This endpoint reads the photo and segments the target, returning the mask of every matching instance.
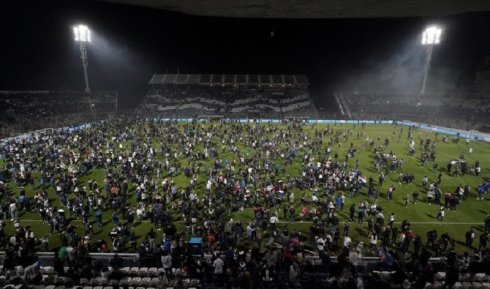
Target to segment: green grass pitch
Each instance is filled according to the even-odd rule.
[[[354,166],[357,158],[359,162],[359,168],[366,177],[372,176],[377,184],[378,174],[373,168],[373,153],[368,146],[362,147],[367,137],[374,139],[376,144],[382,144],[387,137],[390,143],[387,151],[392,150],[398,157],[404,159],[403,168],[387,175],[384,186],[378,189],[381,194],[378,203],[384,210],[386,220],[392,211],[396,214],[397,227],[405,218],[412,223],[412,230],[425,240],[426,232],[434,227],[439,233],[448,232],[456,241],[458,252],[469,251],[464,245],[464,233],[471,228],[477,229],[477,237],[483,228],[483,220],[490,211],[490,202],[487,196],[482,200],[476,200],[476,190],[478,185],[490,176],[490,144],[481,142],[472,141],[468,144],[473,148],[473,153],[468,155],[468,145],[463,138],[457,143],[452,136],[447,143],[442,141],[442,135],[437,135],[437,153],[436,162],[443,175],[441,188],[443,192],[453,192],[458,184],[469,185],[471,189],[470,197],[460,203],[455,211],[447,210],[445,219],[441,222],[437,221],[438,206],[427,204],[425,197],[426,193],[421,184],[422,178],[425,174],[430,180],[436,180],[438,173],[431,162],[422,167],[420,161],[420,139],[430,138],[433,142],[436,137],[434,133],[417,129],[413,130],[416,152],[412,159],[408,154],[408,127],[391,125],[366,125],[364,129],[359,125],[330,125],[331,130],[347,133],[352,129],[352,134],[339,145],[334,145],[332,155],[337,154],[343,162],[351,141],[357,149],[357,155],[347,161],[350,167]],[[50,250],[60,246],[60,238],[55,234],[49,235],[49,225],[41,223],[38,213],[23,213],[20,218],[21,226],[31,226],[37,237],[49,236]],[[473,165],[476,160],[480,161],[482,170],[479,177],[472,174],[454,177],[448,175],[445,169],[449,160],[458,158],[463,153],[469,165]],[[310,225],[307,221],[290,223],[283,219],[282,209],[278,208],[277,213],[281,222],[280,227],[298,231],[308,235]],[[111,211],[106,209],[103,217],[107,224],[101,229],[94,225],[96,235],[93,239],[105,239],[110,244],[109,233],[112,228]],[[349,225],[353,241],[363,241],[367,244],[367,222],[360,226],[354,222]],[[349,205],[368,199],[366,187],[358,197],[351,199],[346,192],[346,204],[344,210],[339,213],[341,226],[347,218]],[[93,169],[79,179],[80,183],[86,185],[89,179],[94,179],[102,186],[105,173],[104,169]],[[286,166],[286,173],[291,176],[301,176],[301,159],[305,152],[303,149],[293,164]],[[253,213],[251,208],[247,208],[242,211],[234,211],[230,217],[245,222],[251,220]],[[411,184],[399,184],[397,175],[401,172],[412,172],[415,176],[415,181]],[[134,227],[135,233],[142,239],[153,224],[144,221]],[[417,189],[420,193],[419,202],[415,204],[411,203],[405,208],[405,197],[407,193],[412,194]],[[334,135],[324,137],[321,151],[309,151],[318,161],[324,157],[328,139]],[[327,125],[304,125],[303,129],[305,134],[313,137],[314,131],[326,129]],[[174,178],[179,189],[188,185],[189,179],[180,171]],[[197,194],[203,195],[207,177],[202,172],[198,177]],[[391,183],[397,188],[392,202],[387,202],[385,194]],[[243,142],[239,142],[238,147],[243,153],[249,156],[257,153],[254,149],[244,146]],[[35,187],[29,184],[26,188],[27,195],[31,197],[38,191],[37,172]],[[49,187],[48,192],[56,207],[61,207],[53,188]],[[301,211],[300,197],[304,192],[295,191],[296,212]],[[229,160],[238,159],[236,155],[228,151],[218,157]],[[131,183],[129,203],[134,205],[136,201],[134,195],[135,185]],[[174,213],[174,219],[179,230],[183,229],[182,217]],[[76,226],[79,233],[83,231],[81,220],[72,220],[71,223]],[[6,233],[9,235],[13,233],[13,222],[7,220]],[[17,196],[19,189],[13,181],[8,184],[12,192]],[[154,137],[151,141],[155,147],[161,143],[161,139]],[[181,155],[180,161],[184,168],[187,164],[187,158]],[[260,124],[264,126],[276,126],[281,129],[285,129],[286,125]],[[204,168],[209,168],[212,158],[204,162]],[[282,160],[272,160],[281,167],[285,165]],[[311,200],[312,190],[306,190],[307,199]],[[218,124],[198,124],[199,128]],[[185,124],[175,124],[182,131]],[[173,152],[177,149],[176,144],[172,144]],[[162,237],[162,231],[158,231],[158,238]],[[307,238],[306,245],[310,245],[310,238]],[[400,128],[403,128],[403,133],[399,137]],[[217,135],[214,141],[221,142]],[[202,145],[198,145],[197,149],[203,150]],[[280,172],[278,178],[285,178]],[[361,137],[356,136],[361,133],[365,134]],[[0,159],[0,167],[4,166]],[[369,204],[374,201],[369,198]]]

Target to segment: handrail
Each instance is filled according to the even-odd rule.
[[[126,259],[139,260],[139,254],[135,253],[109,253],[95,252],[91,252],[88,254],[92,257],[99,259],[108,259],[113,257],[117,254],[120,258]],[[54,258],[54,252],[35,252],[35,255],[41,258]],[[376,262],[380,259],[377,257],[362,257],[361,259],[366,262]],[[305,259],[319,259],[321,256],[314,254],[316,255],[309,255],[305,256]],[[438,262],[444,259],[441,257],[432,257],[428,260],[432,262]],[[213,255],[209,254],[204,254],[203,257],[206,258],[212,258]],[[0,257],[4,257],[6,255],[5,251],[0,251]],[[330,259],[335,261],[339,258],[336,256],[330,256]]]

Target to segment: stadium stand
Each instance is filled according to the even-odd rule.
[[[139,106],[137,113],[141,115],[162,115],[168,117],[190,117],[210,115],[220,115],[224,117],[248,117],[255,118],[259,117],[276,118],[301,117],[316,117],[318,113],[311,100],[308,90],[309,83],[305,75],[266,75],[205,74],[201,75],[185,74],[154,74],[149,82],[150,88],[146,97]]]
[[[352,119],[396,119],[400,120],[404,119],[466,130],[473,130],[486,131],[485,127],[490,126],[490,105],[488,100],[490,95],[467,93],[435,93],[423,96],[403,95],[399,94],[379,93],[340,93],[337,94],[347,111],[349,111]]]
[[[97,92],[93,93],[89,96],[82,92],[44,91],[0,91],[0,138],[11,136],[18,134],[41,129],[61,127],[92,121],[96,119],[105,119],[116,112],[117,106],[117,92]]]

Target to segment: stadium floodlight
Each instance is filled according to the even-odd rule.
[[[425,29],[423,33],[422,32],[421,44],[427,47],[426,52],[426,56],[424,68],[423,82],[422,83],[421,94],[424,95],[426,90],[428,75],[430,68],[431,61],[433,49],[434,46],[440,43],[441,40],[442,30],[439,26],[430,26]]]
[[[427,28],[426,28],[422,35],[422,39],[421,44],[424,45],[430,45],[439,44],[440,42],[440,38],[442,33],[442,29],[436,26],[431,26]]]
[[[86,42],[91,42],[91,32],[89,28],[85,25],[78,25],[73,27],[74,35],[75,37],[75,41]]]
[[[89,94],[90,94],[90,90],[88,76],[88,69],[87,71],[88,63],[86,45],[88,43],[92,41],[91,36],[91,32],[88,26],[79,24],[73,27],[74,36],[74,40],[79,43],[83,70],[84,71],[85,87],[85,92]]]

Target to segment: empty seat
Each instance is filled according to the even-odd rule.
[[[456,282],[453,286],[453,289],[458,289],[462,288],[462,284],[460,282]]]
[[[161,287],[159,286],[160,282],[159,278],[152,278],[149,284],[149,286],[154,287]]]
[[[437,279],[442,281],[445,280],[446,276],[446,272],[438,272],[437,271],[436,276]]]
[[[150,270],[146,267],[140,267],[138,273],[140,277],[144,277],[148,276],[148,270]]]
[[[107,278],[101,277],[97,277],[96,280],[97,285],[101,286],[105,286],[109,285],[109,282]]]
[[[120,269],[121,272],[125,274],[129,274],[130,268],[131,267],[124,267]]]
[[[480,288],[483,289],[489,289],[490,287],[490,283],[486,282],[482,283],[482,284]]]
[[[151,280],[151,278],[149,277],[143,277],[141,280],[141,286],[147,287],[147,285],[148,287]]]
[[[140,286],[141,282],[141,277],[134,277],[129,281],[129,285],[135,287]]]
[[[46,289],[55,289],[55,285],[49,285],[44,288]]]
[[[41,267],[43,269],[40,269],[41,272],[44,271],[46,275],[47,274],[53,274],[57,273],[55,272],[53,267],[51,266],[45,266]]]
[[[90,286],[84,286],[83,289],[91,289],[94,287]]]
[[[154,267],[152,267],[148,269],[148,276],[151,277],[157,277],[158,275],[158,268]]]
[[[139,271],[139,267],[131,267],[129,271],[129,274],[133,276],[137,276]]]
[[[482,282],[485,276],[485,274],[483,273],[479,273],[475,274],[475,275],[473,279],[474,282]]]

